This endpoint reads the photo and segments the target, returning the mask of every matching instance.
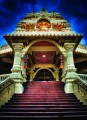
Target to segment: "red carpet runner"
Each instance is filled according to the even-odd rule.
[[[51,81],[45,81],[47,82],[42,81],[39,81],[35,82],[27,83],[26,87],[25,85],[25,90],[23,94],[15,94],[9,102],[4,105],[0,110],[0,120],[3,119],[12,119],[23,118],[31,120],[53,120],[68,119],[68,120],[71,118],[75,119],[82,118],[87,118],[87,111],[86,106],[85,106],[80,102],[77,99],[74,95],[75,94],[65,94],[64,90],[63,89],[63,84],[62,86],[61,82]]]

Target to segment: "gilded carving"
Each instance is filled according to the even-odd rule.
[[[22,25],[21,23],[21,28],[24,28],[26,32],[34,30],[34,26],[36,26],[32,23],[28,23],[28,24],[23,23]]]
[[[53,29],[59,31],[63,31],[66,27],[67,26],[63,23],[59,24],[61,23],[53,23],[52,26]]]
[[[38,27],[38,30],[45,31],[43,30],[48,30],[51,26],[52,25],[48,22],[50,21],[44,20],[42,20],[38,22],[36,26],[37,29]]]

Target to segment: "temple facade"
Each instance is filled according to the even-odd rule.
[[[15,93],[22,93],[24,89],[23,87],[23,83],[27,81],[59,81],[64,82],[65,86],[64,87],[65,92],[68,93],[73,93],[73,84],[76,79],[78,75],[77,72],[78,72],[82,73],[79,68],[78,63],[83,61],[83,59],[79,56],[83,55],[84,59],[87,60],[86,56],[87,54],[87,48],[83,45],[79,44],[83,36],[82,34],[77,34],[76,32],[72,31],[70,24],[58,13],[52,12],[53,13],[48,13],[45,9],[41,9],[40,13],[31,12],[33,13],[27,13],[27,15],[17,24],[16,28],[17,29],[10,34],[3,35],[7,42],[9,44],[0,48],[0,55],[1,61],[4,65],[9,66],[6,72],[4,73],[10,73],[10,79],[14,81],[15,87]],[[4,71],[4,69],[2,66],[2,71]]]

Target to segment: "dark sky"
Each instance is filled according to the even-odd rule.
[[[38,12],[43,8],[44,8],[50,12],[52,12],[54,10],[56,12],[62,13],[60,14],[69,22],[72,28],[72,30],[78,33],[80,33],[84,35],[83,40],[82,38],[81,43],[86,45],[87,47],[87,0],[0,0],[0,46],[4,45],[6,42],[4,38],[3,37],[4,34],[10,33],[15,30],[15,28],[17,24],[26,14],[27,12],[31,12],[33,11]]]

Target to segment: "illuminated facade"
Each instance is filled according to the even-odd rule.
[[[46,10],[42,9],[39,13],[28,13],[18,24],[15,31],[14,31],[10,34],[8,34],[4,35],[5,38],[9,46],[0,48],[1,49],[0,53],[3,63],[10,63],[9,73],[11,69],[10,79],[12,79],[15,83],[15,93],[22,93],[23,91],[23,82],[30,81],[39,81],[37,80],[44,81],[58,81],[60,80],[65,83],[65,87],[64,88],[66,93],[73,93],[73,90],[72,85],[75,80],[77,76],[77,72],[79,72],[79,66],[75,63],[79,63],[79,61],[83,61],[83,59],[86,59],[87,52],[87,48],[83,45],[79,44],[83,36],[82,34],[78,34],[72,31],[72,30],[69,23],[58,13],[53,12],[49,14]],[[79,58],[80,55],[84,55],[84,58]]]

